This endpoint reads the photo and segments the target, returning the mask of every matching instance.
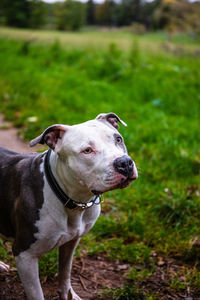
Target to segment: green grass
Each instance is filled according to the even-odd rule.
[[[121,30],[100,30],[98,31],[84,30],[78,33],[74,32],[64,32],[43,30],[17,29],[16,28],[0,27],[0,36],[8,39],[12,39],[26,41],[30,41],[35,43],[44,44],[52,44],[56,40],[66,49],[81,49],[88,50],[92,49],[97,50],[108,50],[110,43],[115,43],[117,47],[124,51],[129,51],[132,46],[132,42],[133,38],[140,41],[141,47],[140,52],[146,50],[155,52],[162,51],[164,44],[166,44],[172,47],[175,45],[181,45],[183,49],[193,51],[197,50],[200,43],[200,38],[191,35],[181,34],[174,34],[169,42],[169,36],[164,32],[156,32],[150,33],[143,35],[135,35],[123,29]]]
[[[155,265],[151,255],[152,250],[165,256],[176,256],[183,262],[187,262],[191,266],[200,260],[198,252],[191,246],[191,242],[199,236],[200,228],[200,152],[199,148],[200,140],[199,128],[200,112],[200,59],[189,51],[182,51],[173,44],[175,52],[161,50],[149,51],[148,42],[156,47],[151,36],[144,36],[136,41],[128,35],[129,47],[125,51],[117,45],[124,41],[123,33],[119,33],[116,44],[111,44],[107,47],[98,48],[99,42],[98,34],[90,33],[93,37],[93,45],[97,41],[97,47],[85,47],[87,39],[82,46],[62,47],[58,41],[51,44],[26,42],[1,38],[0,43],[0,108],[4,115],[15,124],[28,140],[32,139],[53,123],[75,124],[95,117],[101,112],[115,112],[128,124],[128,128],[119,128],[125,139],[130,156],[134,159],[139,170],[139,179],[127,189],[114,191],[105,194],[105,201],[103,205],[103,212],[91,232],[83,238],[77,254],[81,255],[83,249],[90,255],[105,253],[112,259],[119,259],[132,264],[131,278],[135,277],[139,280],[150,275]],[[56,257],[55,253],[41,261],[41,274],[46,272],[47,260],[51,265],[49,277],[56,272]],[[192,287],[199,286],[199,273],[193,273],[191,281]],[[105,38],[100,34],[102,40],[106,45],[113,36],[112,32],[106,34]],[[135,269],[136,265],[142,265],[144,270],[141,276],[136,276]],[[183,286],[175,278],[171,284],[172,288]],[[84,33],[76,34],[77,41],[84,41]],[[29,122],[34,115],[36,122]],[[187,45],[186,49],[190,49],[191,45]]]

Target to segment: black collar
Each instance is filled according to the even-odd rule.
[[[99,195],[95,195],[89,202],[85,203],[83,203],[77,202],[70,198],[61,188],[55,178],[52,172],[49,162],[50,157],[52,149],[49,149],[45,156],[44,164],[45,174],[49,184],[51,188],[55,194],[65,207],[69,208],[70,209],[82,208],[83,209],[88,208],[94,205],[94,204],[98,205],[101,201],[99,197]]]

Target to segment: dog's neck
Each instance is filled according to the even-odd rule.
[[[88,187],[81,182],[77,181],[77,179],[73,178],[73,176],[70,171],[59,156],[53,151],[51,151],[50,159],[49,163],[50,163],[51,170],[53,174],[61,189],[72,199],[77,202],[86,203],[91,200],[91,198],[95,196],[94,195],[88,188]]]

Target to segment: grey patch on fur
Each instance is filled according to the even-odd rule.
[[[41,178],[40,165],[44,154],[30,153],[32,154],[20,154],[0,147],[0,232],[6,237],[10,238],[10,237],[14,238],[13,252],[15,256],[20,254],[19,253],[28,249],[32,243],[36,241],[34,234],[38,232],[38,228],[34,225],[39,218],[39,211],[44,203],[43,194],[44,181]]]

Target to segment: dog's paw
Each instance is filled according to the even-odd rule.
[[[74,289],[70,289],[68,293],[68,299],[66,300],[81,300],[81,298],[72,290]]]
[[[8,272],[10,268],[10,266],[0,261],[0,272]]]
[[[67,295],[64,295],[60,294],[60,300],[82,300],[74,291],[71,287],[68,291]]]

